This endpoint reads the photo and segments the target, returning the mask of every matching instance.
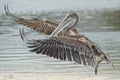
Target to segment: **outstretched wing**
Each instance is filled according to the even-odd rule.
[[[73,38],[69,38],[65,36],[63,36],[55,37],[47,39],[35,40],[27,40],[29,39],[25,38],[25,35],[23,31],[21,30],[20,29],[20,34],[22,39],[27,43],[29,48],[31,48],[31,50],[30,51],[38,53],[36,54],[41,54],[56,58],[57,59],[63,60],[74,61],[80,64],[89,65],[95,66],[95,59],[91,48],[87,45],[81,41],[78,42],[77,40]]]
[[[33,29],[41,33],[43,33],[47,35],[50,35],[55,29],[58,25],[58,24],[46,19],[37,20],[39,19],[33,19],[29,20],[31,19],[26,19],[18,17],[14,15],[9,11],[8,6],[4,6],[6,15],[11,17],[12,19],[20,24],[24,25]]]

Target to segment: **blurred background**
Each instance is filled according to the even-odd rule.
[[[16,23],[9,17],[5,15],[4,10],[4,5],[8,4],[10,11],[15,15],[19,17],[30,19],[35,18],[42,19],[44,18],[52,20],[56,22],[58,24],[61,20],[67,13],[72,12],[76,12],[79,16],[80,20],[76,27],[80,33],[84,34],[89,38],[94,41],[102,47],[110,56],[112,60],[116,67],[112,69],[111,65],[105,63],[104,61],[100,66],[98,75],[99,74],[103,74],[109,76],[113,75],[111,76],[114,78],[120,78],[120,76],[117,75],[120,74],[120,0],[1,0],[0,5],[0,71],[3,72],[10,72],[8,71],[17,72],[55,72],[81,74],[94,74],[94,70],[92,67],[88,66],[89,67],[85,67],[82,65],[76,64],[73,62],[62,61],[51,58],[33,53],[29,52],[29,50],[26,46],[24,42],[20,39],[19,32],[18,32],[22,27],[26,28],[26,34],[30,36],[32,38],[41,38],[48,37],[44,35],[36,32],[27,28],[26,27]]]
[[[13,0],[1,0],[0,7],[0,12],[1,18],[4,19],[4,5],[8,4],[10,11],[15,14],[20,16],[24,16],[25,14],[25,17],[36,18],[46,18],[51,19],[58,22],[59,24],[59,22],[65,15],[66,14],[70,12],[75,12],[79,14],[80,20],[78,26],[80,27],[81,25],[81,30],[94,31],[107,31],[112,30],[116,31],[120,30],[119,25],[120,25],[119,21],[120,15],[119,17],[120,11],[120,0],[90,0],[92,1],[84,0],[75,0],[77,1],[69,0],[50,0],[52,1],[44,0],[45,1],[41,0],[19,0],[21,1]],[[96,28],[96,30],[91,29],[93,28]],[[3,24],[1,20],[0,23]]]

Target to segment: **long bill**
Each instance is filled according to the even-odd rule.
[[[58,32],[59,33],[67,27],[67,26],[64,25],[68,22],[66,18],[69,16],[67,16],[64,18],[63,19],[58,26],[51,34],[49,37],[53,37],[57,36]]]

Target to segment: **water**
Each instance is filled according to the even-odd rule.
[[[41,38],[48,37],[44,35],[36,32],[27,28],[25,28],[25,26],[20,25],[13,21],[8,17],[5,15],[0,15],[0,72],[55,72],[77,74],[85,75],[88,74],[94,74],[94,70],[91,66],[87,66],[85,67],[82,65],[77,64],[73,62],[62,61],[51,58],[46,56],[40,55],[30,52],[26,45],[21,39],[19,35],[19,28],[20,30],[23,26],[25,29],[26,34],[30,36],[32,38]],[[119,25],[120,18],[118,14],[119,12],[120,11],[116,12],[118,7],[113,6],[113,7],[109,9],[113,9],[114,10],[108,10],[108,9],[104,10],[94,11],[82,11],[77,9],[77,11],[76,11],[80,17],[80,20],[77,26],[78,31],[83,34],[85,35],[93,41],[100,45],[110,56],[115,66],[115,68],[112,68],[111,65],[107,64],[106,63],[105,61],[100,64],[99,71],[98,75],[104,75],[108,76],[112,78],[116,78],[120,79],[120,32],[120,23]],[[70,10],[67,11],[63,9],[64,10],[58,11],[48,11],[48,13],[46,8],[46,12],[41,11],[33,13],[28,13],[28,10],[25,14],[24,12],[20,14],[20,13],[14,14],[16,15],[20,17],[29,18],[46,18],[51,19],[57,22],[58,23]],[[16,12],[18,11],[19,12],[16,8],[15,10]],[[14,13],[14,9],[11,10],[13,10],[13,14]],[[107,4],[107,0],[106,3],[103,5]],[[87,3],[90,1],[86,1]],[[106,8],[105,6],[102,8]],[[76,9],[75,7],[72,9]],[[47,5],[50,4],[49,2]],[[19,1],[21,2],[23,0]],[[116,0],[115,3],[117,3]],[[12,4],[12,3],[13,2],[9,3]],[[22,8],[19,9],[22,10]],[[98,0],[93,0],[96,1]],[[65,9],[67,8],[66,6]],[[51,0],[53,1],[55,0]],[[113,0],[109,0],[111,1]]]
[[[26,11],[30,13],[35,13],[37,10],[37,14],[40,11],[48,12],[49,11],[60,11],[58,12],[65,11],[72,11],[87,10],[95,10],[95,9],[97,10],[106,9],[104,8],[109,9],[119,9],[120,5],[120,0],[98,0],[100,1],[96,0],[90,0],[92,1],[86,0],[73,0],[75,1],[71,0],[50,0],[52,1],[44,0],[20,0],[21,1],[13,0],[1,0],[0,7],[2,7],[6,4],[9,4],[10,9],[14,12],[19,13],[25,13]]]

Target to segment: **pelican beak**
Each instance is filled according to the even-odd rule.
[[[68,15],[64,18],[63,19],[55,30],[53,31],[49,37],[52,37],[57,36],[58,32],[59,33],[67,27],[68,26],[65,26],[67,22],[68,24],[69,20],[67,19]]]

